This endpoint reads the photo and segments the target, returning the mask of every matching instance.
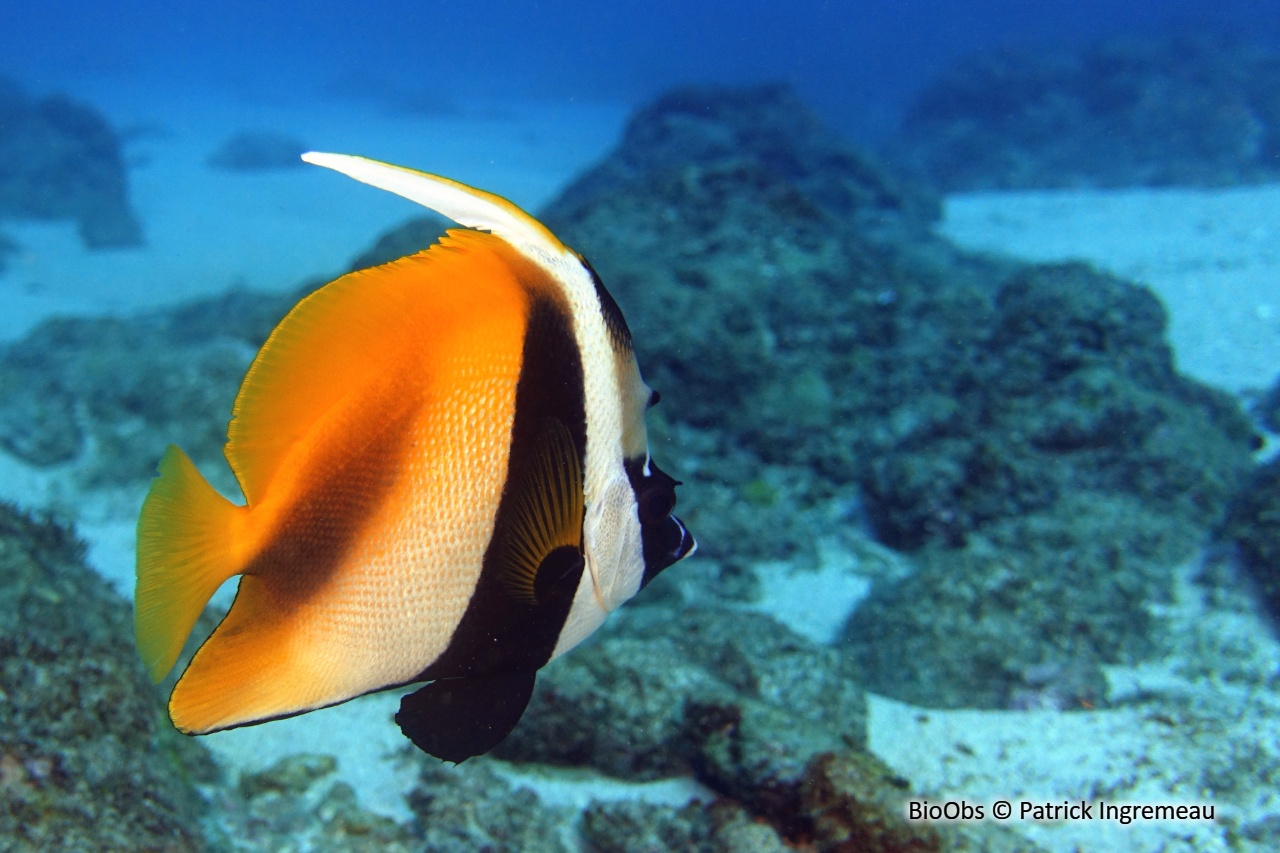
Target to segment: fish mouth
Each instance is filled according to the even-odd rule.
[[[696,540],[679,518],[671,515],[670,519],[679,530],[679,543],[671,553],[669,565],[673,564],[693,555],[696,551],[698,546]]]
[[[651,525],[645,532],[644,551],[645,569],[641,584],[641,589],[666,568],[689,556],[697,550],[697,542],[679,518],[670,514],[658,525]]]

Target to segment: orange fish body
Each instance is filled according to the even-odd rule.
[[[247,373],[233,409],[225,452],[247,501],[238,507],[217,494],[176,446],[166,452],[139,519],[135,625],[140,653],[156,681],[169,672],[208,598],[227,578],[242,576],[234,604],[175,685],[169,706],[174,725],[186,733],[201,734],[310,711],[374,691],[421,681],[432,682],[404,699],[396,721],[425,751],[456,762],[491,748],[514,727],[531,694],[537,669],[585,637],[659,570],[692,552],[694,541],[672,515],[675,482],[651,464],[642,420],[652,394],[639,377],[625,321],[591,269],[537,222],[503,199],[436,177],[341,154],[306,158],[423,203],[465,224],[491,231],[452,231],[424,253],[344,276],[303,299],[274,330]]]

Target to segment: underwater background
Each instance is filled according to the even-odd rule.
[[[1280,458],[1280,2],[1004,2],[527,4],[0,2],[0,660],[0,850],[502,850],[521,851],[1280,850]],[[408,204],[301,164],[306,149],[356,153],[446,175],[512,198],[590,259],[629,319],[645,379],[663,395],[649,416],[654,455],[683,483],[679,513],[700,541],[698,555],[666,572],[577,650],[546,668],[526,717],[495,753],[453,767],[417,752],[393,725],[396,690],[295,718],[191,740],[174,732],[163,708],[174,679],[152,686],[132,644],[133,525],[163,447],[178,442],[229,496],[237,490],[220,452],[235,390],[259,345],[297,299],[340,274],[430,246],[445,225]],[[1102,804],[1213,806],[1212,820],[1104,817]],[[983,806],[984,820],[910,821],[909,802]],[[1019,804],[1095,803],[1092,818],[1038,819]],[[207,634],[231,600],[224,588],[201,620]],[[989,817],[999,800],[1015,804],[1009,821]]]

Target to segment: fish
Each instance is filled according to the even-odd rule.
[[[233,404],[224,453],[245,500],[237,504],[216,491],[177,445],[165,449],[138,518],[134,625],[138,652],[154,682],[170,674],[208,601],[224,582],[240,576],[228,613],[193,655],[172,689],[167,709],[174,727],[191,736],[301,715],[371,693],[422,684],[402,697],[395,720],[408,740],[433,757],[456,763],[492,750],[512,731],[528,707],[539,669],[579,644],[661,571],[695,552],[696,540],[674,514],[677,482],[651,459],[645,417],[660,396],[642,380],[626,319],[590,264],[532,216],[501,197],[446,178],[352,155],[309,152],[302,159],[428,207],[458,224],[423,252],[339,277],[299,301],[273,330],[251,363]]]

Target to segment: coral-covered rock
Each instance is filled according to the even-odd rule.
[[[1171,566],[1190,555],[1204,531],[1148,508],[1131,497],[1085,493],[1066,498],[1050,513],[1033,513],[992,526],[961,549],[932,547],[916,555],[919,569],[904,578],[878,583],[849,619],[845,637],[862,668],[869,690],[927,707],[1050,708],[1069,710],[1098,706],[1105,698],[1105,680],[1099,666],[1149,658],[1161,651],[1162,629],[1150,605],[1172,598]]]
[[[885,149],[910,172],[947,191],[1046,187],[1168,185],[1219,185],[1280,179],[1280,56],[1272,50],[1212,39],[1179,37],[1160,40],[1110,40],[1076,51],[985,51],[961,62],[922,93],[905,118],[902,134]]]
[[[193,782],[214,778],[213,765],[202,747],[174,731],[133,647],[131,609],[83,561],[82,545],[55,523],[36,521],[0,504],[0,630],[0,840],[0,845],[17,849],[189,851],[206,848],[199,822],[202,804]]]
[[[1261,592],[1273,613],[1280,614],[1280,459],[1274,459],[1257,468],[1234,500],[1225,525],[1223,539],[1237,543],[1244,563],[1255,579]]]
[[[362,809],[352,788],[345,782],[332,780],[337,762],[329,755],[299,754],[285,757],[262,771],[242,774],[235,788],[221,786],[212,790],[213,804],[205,826],[214,849],[246,853],[259,850],[299,851],[323,850],[335,853],[408,853],[422,850],[422,834],[409,824],[400,824],[390,818]]]
[[[631,117],[618,148],[608,158],[576,179],[544,213],[550,221],[575,221],[600,204],[601,198],[619,198],[656,175],[687,176],[713,193],[718,184],[687,171],[694,164],[734,164],[737,168],[720,174],[720,182],[740,182],[742,178],[757,180],[776,207],[789,208],[802,217],[815,210],[868,227],[901,217],[913,219],[917,225],[926,224],[939,216],[938,199],[919,187],[900,181],[874,158],[833,132],[785,85],[764,85],[744,87],[687,87],[665,93]]]
[[[300,295],[233,293],[131,318],[50,319],[0,353],[0,449],[39,466],[75,462],[82,485],[125,483],[150,478],[164,445],[179,441],[197,461],[219,460],[232,400],[256,349]]]
[[[854,752],[817,755],[810,764],[802,794],[802,810],[809,823],[813,847],[831,853],[926,853],[930,851],[986,851],[993,853],[1037,853],[1041,848],[994,821],[925,822],[906,820],[906,800],[923,798],[911,794],[907,784],[871,755]]]
[[[991,523],[1050,508],[1075,491],[1130,495],[1206,530],[1219,521],[1224,507],[1250,466],[1250,454],[1258,439],[1233,399],[1177,374],[1164,335],[1165,313],[1151,292],[1077,264],[1031,267],[1007,280],[995,294],[994,309],[971,360],[932,378],[916,402],[904,398],[891,417],[890,432],[863,476],[871,519],[879,535],[889,544],[910,549],[934,540],[961,546],[969,534]]]
[[[957,546],[985,526],[1026,512],[1049,510],[1064,492],[1079,489],[1117,490],[1169,507],[1202,528],[1214,523],[1244,470],[1255,438],[1234,402],[1174,373],[1160,305],[1149,291],[1078,265],[1010,268],[964,255],[920,229],[922,202],[905,190],[896,204],[876,204],[877,193],[849,191],[835,204],[817,186],[867,186],[871,160],[836,156],[772,157],[773,149],[827,150],[829,136],[811,134],[812,122],[768,123],[764,119],[791,102],[777,90],[676,92],[637,114],[617,151],[571,186],[545,211],[548,223],[590,258],[628,316],[646,377],[665,399],[654,413],[659,436],[665,419],[704,430],[715,438],[672,467],[697,473],[695,487],[742,493],[761,471],[797,471],[781,507],[795,515],[856,483],[876,531],[888,544],[909,550],[935,541]],[[779,557],[778,543],[791,544],[778,525],[733,523],[732,510],[706,522],[724,534],[705,541],[707,556],[733,561],[739,552]]]
[[[90,107],[61,94],[35,100],[11,80],[0,79],[0,161],[7,165],[0,173],[0,218],[75,219],[84,243],[92,249],[139,245],[142,240],[142,229],[128,201],[127,177],[118,136],[105,119]]]
[[[208,157],[208,164],[215,168],[232,171],[250,172],[297,168],[304,164],[300,156],[310,148],[306,144],[290,136],[272,131],[246,131],[227,138]]]
[[[725,800],[719,800],[708,805],[693,803],[679,809],[657,804],[625,801],[593,804],[583,813],[581,833],[587,853],[650,853],[654,851],[698,851],[702,853],[784,853],[795,848],[785,841],[772,826],[755,818],[738,804]]]
[[[441,853],[471,853],[480,849],[504,853],[570,853],[567,829],[574,815],[570,809],[546,805],[532,790],[507,782],[481,761],[455,767],[417,758],[423,762],[420,783],[407,798],[424,836],[426,850]]]
[[[587,766],[623,778],[650,779],[696,771],[715,789],[745,799],[742,792],[769,784],[796,785],[804,763],[816,751],[864,744],[866,710],[855,667],[836,651],[804,639],[765,615],[716,608],[673,612],[664,607],[642,607],[617,614],[597,642],[543,670],[533,699],[520,725],[493,754],[513,760]],[[723,736],[735,742],[726,747]]]

